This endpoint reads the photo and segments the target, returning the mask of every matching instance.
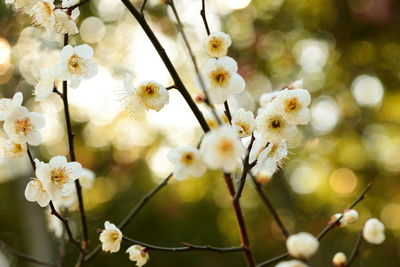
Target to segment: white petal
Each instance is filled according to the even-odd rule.
[[[230,92],[233,94],[237,94],[243,92],[245,89],[245,82],[243,78],[239,75],[235,73],[235,74],[232,75],[231,78],[229,86]]]
[[[75,51],[78,55],[79,56],[86,59],[89,59],[93,57],[93,52],[94,54],[92,47],[86,44],[78,46],[77,45],[74,49]]]
[[[233,58],[225,56],[218,59],[218,63],[224,67],[226,69],[231,72],[237,72],[238,68],[237,63]]]
[[[65,156],[56,156],[52,158],[49,162],[50,165],[55,168],[60,167],[65,167],[67,164],[67,160]]]
[[[96,62],[92,60],[87,60],[86,63],[86,74],[82,76],[84,77],[82,78],[89,79],[93,77],[97,74],[98,70],[98,66]]]
[[[43,128],[45,124],[45,120],[43,116],[43,115],[40,114],[35,112],[30,112],[29,115],[29,117],[34,125],[35,125],[35,128],[38,129]]]
[[[68,45],[64,47],[61,51],[60,56],[62,60],[66,60],[71,56],[74,54],[74,48],[70,45]]]
[[[12,100],[12,104],[15,106],[20,106],[22,104],[23,100],[23,94],[20,92],[16,92],[18,93],[15,93]]]
[[[27,143],[33,146],[36,146],[40,144],[42,139],[41,136],[40,132],[35,130],[31,132],[27,135]]]

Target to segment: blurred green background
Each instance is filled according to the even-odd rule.
[[[374,186],[365,200],[356,207],[361,217],[356,224],[330,232],[322,242],[319,252],[309,262],[311,266],[330,266],[333,255],[340,250],[349,255],[357,234],[368,217],[378,217],[387,227],[387,240],[380,246],[364,244],[354,266],[400,266],[400,180],[400,93],[398,89],[400,81],[400,1],[390,0],[218,0],[207,2],[207,14],[212,31],[224,30],[234,39],[229,54],[238,61],[240,74],[247,80],[247,93],[229,101],[232,107],[242,106],[255,111],[260,94],[277,89],[301,77],[314,98],[311,106],[312,118],[310,125],[300,128],[297,137],[291,144],[290,155],[284,167],[264,188],[292,233],[305,231],[316,234],[324,227],[332,214],[341,211],[352,203],[370,181]],[[95,50],[95,59],[100,67],[98,75],[71,92],[70,99],[78,162],[95,172],[97,177],[93,188],[84,192],[92,248],[99,243],[96,228],[101,228],[106,220],[118,224],[131,208],[172,169],[164,156],[174,147],[185,144],[196,144],[202,133],[182,98],[175,92],[171,92],[171,103],[159,113],[151,112],[139,119],[122,111],[117,100],[123,76],[127,71],[133,72],[135,83],[151,78],[167,85],[172,84],[169,74],[137,24],[118,0],[92,0],[82,8],[78,23],[81,33],[71,38],[71,44],[89,43]],[[239,245],[239,235],[226,188],[220,172],[208,172],[204,178],[172,181],[153,198],[123,232],[131,238],[162,246],[176,246],[183,242],[221,246]],[[24,105],[45,115],[47,124],[42,132],[44,144],[33,148],[34,155],[45,161],[56,155],[68,155],[62,101],[55,95],[40,103],[33,99],[32,90],[41,68],[56,63],[60,47],[60,38],[50,38],[40,29],[31,28],[28,16],[14,12],[1,0],[0,7],[0,97],[11,97],[17,91],[24,92]],[[61,244],[47,229],[45,211],[36,204],[27,202],[23,194],[27,179],[32,176],[29,161],[26,157],[19,160],[0,160],[0,239],[21,251],[46,259],[55,260]],[[278,228],[249,182],[243,194],[242,203],[254,254],[258,262],[274,257],[286,249]],[[176,29],[172,11],[161,1],[149,1],[146,16],[194,96],[200,93],[194,82],[194,72],[181,38]],[[170,253],[153,251],[147,266],[245,266],[241,253],[219,254],[210,252]],[[206,35],[199,12],[201,0],[175,0],[176,4],[191,43],[200,63],[207,59],[202,45]],[[129,245],[124,243],[120,252],[112,255],[101,253],[86,266],[133,266],[124,251]],[[0,250],[0,266],[36,266],[16,259],[5,250]],[[66,245],[65,266],[72,266],[78,254],[73,246]],[[78,212],[73,208],[69,213],[74,232],[79,235]]]

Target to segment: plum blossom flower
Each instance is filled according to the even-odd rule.
[[[45,124],[44,118],[41,114],[34,112],[29,112],[27,108],[23,107],[17,107],[8,115],[3,126],[6,133],[10,139],[16,142],[21,143],[27,142],[29,144],[34,146],[40,144],[41,140],[41,135],[39,131]]]
[[[344,211],[343,216],[343,220],[344,220],[346,224],[352,224],[356,222],[358,218],[358,212],[356,210],[352,209],[348,209]]]
[[[124,85],[125,89],[122,94],[121,101],[125,109],[133,113],[142,110],[147,110],[151,109],[153,110],[160,111],[169,101],[169,95],[167,89],[162,85],[154,81],[147,81],[143,82],[139,85],[137,89],[133,87],[131,80],[131,74],[126,74],[124,81]]]
[[[146,248],[142,246],[138,245],[132,245],[134,246],[130,246],[126,251],[129,255],[129,259],[132,261],[136,262],[136,266],[140,267],[146,264],[149,259],[149,255]]]
[[[43,186],[42,182],[39,179],[35,178],[31,178],[30,182],[27,185],[25,191],[25,197],[28,201],[32,202],[36,202],[42,207],[44,207],[48,205],[50,201],[50,197],[49,195]]]
[[[69,8],[79,3],[80,0],[63,0],[62,3],[62,7],[65,8]]]
[[[60,55],[61,57],[61,63],[57,67],[57,72],[62,80],[70,80],[70,85],[72,88],[76,88],[79,86],[81,79],[89,79],[93,77],[97,74],[98,68],[97,64],[91,59],[93,55],[93,49],[89,45],[86,44],[74,47],[70,45],[65,46],[62,50]]]
[[[61,198],[69,195],[73,191],[74,187],[74,181],[80,177],[82,173],[82,167],[80,163],[76,162],[67,162],[67,159],[63,156],[55,156],[47,163],[40,162],[39,160],[35,159],[36,167],[36,176],[41,182],[53,201],[57,202],[61,200]]]
[[[167,157],[174,166],[174,170],[173,174],[174,178],[178,180],[182,180],[190,176],[200,177],[204,174],[206,170],[206,166],[199,151],[195,147],[189,146],[183,146],[175,149],[170,152]]]
[[[282,163],[283,159],[287,157],[287,146],[286,141],[282,140],[276,143],[268,142],[262,139],[256,139],[250,152],[249,158],[250,162],[257,160],[257,164],[253,167],[252,171],[258,175],[272,176],[278,169]]]
[[[286,89],[292,90],[295,89],[299,89],[303,88],[303,86],[304,82],[303,79],[298,79],[300,80],[297,80],[293,82],[286,87]]]
[[[36,85],[35,86],[34,94],[37,101],[41,101],[45,99],[49,96],[50,96],[54,89],[58,84],[58,82],[54,69],[48,68],[49,69],[43,68],[40,71],[40,79]]]
[[[288,140],[292,138],[296,134],[297,128],[292,124],[287,121],[280,115],[275,112],[271,105],[268,105],[267,107],[260,109],[259,113],[256,118],[256,124],[257,124],[256,128],[259,135],[263,138],[269,141],[274,142],[278,142],[281,140]]]
[[[221,168],[227,172],[232,172],[239,166],[240,160],[245,154],[245,149],[243,145],[233,129],[229,125],[224,125],[215,130],[208,132],[204,137],[200,147],[200,151],[206,164],[212,169],[216,169]]]
[[[13,6],[17,11],[21,11],[29,15],[31,12],[31,10],[34,5],[37,1],[33,0],[5,0],[5,3],[8,4],[13,5]]]
[[[298,260],[288,260],[290,261],[285,261],[280,263],[275,266],[276,267],[308,267],[308,265]]]
[[[21,105],[23,101],[23,97],[22,93],[18,92],[16,93],[15,93],[12,99],[6,98],[4,98],[0,99],[0,121],[4,121],[6,118],[13,110]]]
[[[215,58],[210,58],[204,65],[202,69],[202,73],[210,98],[213,103],[218,104],[225,102],[231,94],[239,94],[245,90],[245,82],[243,78],[237,73],[238,68],[235,60],[229,57],[222,57],[217,59]]]
[[[55,20],[54,27],[54,31],[59,34],[67,34],[71,35],[75,34],[79,32],[75,21],[77,17],[78,17],[80,13],[79,8],[75,8],[71,13],[71,15],[60,9],[56,9],[54,12]]]
[[[83,189],[89,189],[93,187],[94,181],[96,176],[94,172],[92,170],[85,168],[83,168],[82,174],[79,179],[81,185]]]
[[[311,101],[311,97],[308,91],[304,89],[296,89],[290,90],[285,88],[272,102],[274,111],[278,114],[282,116],[288,122],[295,125],[300,124],[304,125],[309,123],[310,119],[310,111],[308,107]]]
[[[207,54],[211,57],[221,57],[226,56],[228,48],[231,46],[232,42],[230,37],[228,34],[221,32],[216,32],[209,35],[205,42],[205,47]]]
[[[312,235],[308,233],[304,232],[296,234],[295,234],[288,236],[290,237],[286,240],[286,244],[289,254],[293,257],[303,259],[307,259],[314,255],[317,250],[319,246],[319,243],[317,239]]]
[[[377,219],[375,218],[371,218],[366,221],[366,222],[363,229],[363,235],[364,239],[370,243],[375,244],[380,244],[384,242],[385,238],[385,234],[384,232],[385,228],[384,224]]]
[[[119,251],[121,242],[123,236],[121,231],[113,224],[108,221],[107,220],[104,224],[105,228],[101,233],[99,238],[102,244],[102,250],[106,252],[114,253]]]
[[[344,267],[346,263],[347,259],[346,255],[342,252],[339,252],[335,254],[332,260],[333,265],[337,267]]]
[[[254,114],[250,111],[246,111],[242,108],[240,108],[233,113],[232,118],[232,126],[234,130],[236,130],[237,133],[240,138],[242,138],[250,136],[253,132],[256,126],[256,123],[254,118]]]
[[[54,11],[55,7],[53,2],[55,1],[53,0],[40,0],[42,1],[37,1],[37,3],[33,6],[31,10],[31,14],[32,24],[36,26],[41,26],[45,28],[48,33],[52,32],[55,21]]]
[[[1,148],[2,154],[5,158],[14,159],[20,158],[24,156],[25,155],[27,151],[27,147],[26,143],[19,143],[9,139],[2,141],[2,146]]]
[[[279,95],[281,91],[273,91],[273,92],[262,94],[259,101],[261,107],[265,107],[273,101]]]

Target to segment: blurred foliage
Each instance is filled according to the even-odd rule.
[[[263,188],[292,232],[306,231],[316,234],[324,227],[332,214],[341,211],[352,203],[369,182],[373,182],[373,189],[358,207],[361,219],[354,225],[333,231],[323,240],[318,254],[310,260],[310,266],[328,266],[334,254],[339,250],[349,255],[357,233],[367,217],[377,217],[387,225],[387,239],[382,246],[364,245],[354,266],[398,266],[400,261],[400,197],[399,193],[400,151],[400,93],[398,89],[400,82],[399,62],[400,2],[393,0],[219,0],[208,3],[207,15],[212,29],[225,31],[232,36],[233,44],[229,54],[238,61],[240,73],[246,78],[248,91],[255,100],[263,93],[277,89],[301,77],[313,96],[311,125],[303,128],[293,143],[287,165]],[[186,106],[181,104],[174,113],[167,113],[157,120],[158,114],[152,114],[141,124],[108,104],[115,91],[114,83],[105,83],[101,80],[76,91],[77,96],[72,103],[78,161],[97,173],[95,187],[85,193],[92,248],[97,244],[98,236],[95,230],[102,227],[105,220],[118,223],[128,212],[168,171],[163,155],[178,144],[196,143],[201,134],[195,123],[187,124],[187,118],[193,120]],[[157,194],[123,232],[134,239],[162,246],[176,246],[183,242],[221,246],[239,245],[237,227],[221,173],[209,172],[205,178],[172,182]],[[54,96],[48,102],[39,104],[31,98],[32,86],[27,77],[35,77],[34,71],[25,69],[32,66],[38,71],[33,61],[23,60],[22,51],[32,51],[45,60],[49,52],[61,48],[55,41],[47,42],[36,33],[27,32],[29,17],[14,12],[1,1],[0,6],[0,96],[11,97],[14,91],[23,91],[27,106],[53,117],[44,145],[33,149],[36,157],[46,160],[57,154],[68,154],[61,102]],[[110,78],[106,81],[120,80],[124,71],[131,70],[138,80],[154,76],[166,83],[171,81],[162,64],[133,20],[117,0],[94,0],[81,9],[80,23],[90,16],[98,16],[102,22],[73,38],[71,43],[78,44],[93,37],[96,59]],[[47,234],[43,211],[22,197],[26,181],[31,174],[28,158],[15,161],[0,161],[0,238],[14,247],[35,255],[56,258],[59,243],[51,234]],[[252,245],[257,262],[284,252],[285,246],[279,230],[249,182],[245,188],[242,202]],[[199,93],[193,82],[194,73],[168,7],[156,1],[150,1],[147,16],[193,93]],[[215,254],[210,252],[168,253],[150,252],[149,266],[244,266],[241,253]],[[202,44],[205,34],[199,14],[201,1],[175,0],[176,4],[200,62],[205,60]],[[101,254],[87,266],[129,266],[125,243],[120,252],[112,255]],[[67,245],[66,266],[72,266],[77,254],[73,246]],[[73,210],[70,214],[75,232],[79,234],[78,213]],[[18,261],[2,250],[16,266],[29,266],[26,262]],[[92,32],[105,31],[105,35],[88,36]],[[180,133],[185,125],[190,130]],[[21,40],[23,30],[27,39]]]

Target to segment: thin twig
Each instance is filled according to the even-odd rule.
[[[224,112],[228,120],[229,124],[232,124],[232,116],[230,110],[229,105],[227,100],[224,101],[224,106],[225,110]]]
[[[140,7],[140,13],[143,14],[145,6],[146,6],[147,0],[143,0]]]
[[[64,225],[68,237],[68,241],[72,242],[80,251],[84,253],[85,252],[83,248],[81,247],[80,242],[76,240],[73,236],[72,232],[69,225],[68,219],[59,214],[54,206],[53,202],[51,201],[50,200],[49,207],[50,205],[51,214],[57,217]]]
[[[269,210],[275,221],[279,227],[282,233],[286,240],[289,236],[289,232],[280,217],[278,213],[274,207],[272,203],[263,191],[262,188],[261,184],[257,182],[254,176],[250,173],[250,176],[257,192],[262,200],[265,204]]]
[[[144,247],[149,250],[165,251],[170,252],[186,252],[202,250],[212,251],[222,253],[231,252],[235,252],[244,250],[244,248],[240,246],[238,247],[218,247],[206,245],[204,246],[197,245],[193,245],[188,243],[182,243],[183,247],[164,247],[152,245],[123,236],[123,240],[136,244],[140,245]]]
[[[70,117],[68,99],[68,85],[66,80],[62,82],[63,87],[63,91],[62,98],[64,107],[65,119],[66,123],[68,140],[70,159],[72,161],[76,161],[74,146],[74,135],[72,129],[71,121]],[[78,178],[75,182],[75,186],[77,194],[78,200],[79,211],[83,236],[83,252],[87,249],[89,245],[88,232],[88,227],[84,207],[82,193],[82,189]],[[63,42],[64,47],[68,45],[68,34],[65,34],[64,37],[64,44]]]
[[[205,0],[202,0],[202,8],[200,12],[201,18],[202,16],[203,22],[208,36],[209,34],[210,36],[210,31],[207,20],[206,16],[205,7]]]
[[[176,9],[176,7],[174,3],[174,0],[167,0],[167,2],[170,6],[177,22],[177,28],[181,35],[184,41],[186,47],[190,56],[196,74],[199,80],[200,86],[204,94],[204,103],[209,106],[213,115],[217,121],[217,122],[220,126],[222,123],[214,108],[210,102],[209,96],[208,95],[207,90],[203,77],[200,72],[200,70],[198,66],[196,57],[194,54],[192,49],[185,32],[183,23],[181,21],[179,14]]]
[[[204,132],[208,132],[210,129],[203,115],[189,93],[166,52],[150,27],[142,14],[135,7],[129,0],[121,0],[140,25],[153,45],[169,72],[178,90],[181,94],[191,109]]]
[[[254,143],[255,139],[254,135],[252,135],[251,138],[251,140],[247,149],[247,155],[245,159],[243,161],[243,168],[241,177],[239,181],[239,185],[235,195],[234,197],[234,201],[237,201],[241,196],[245,183],[247,175],[251,169],[255,166],[256,162],[256,161],[249,163],[250,152]]]
[[[27,146],[27,153],[31,164],[33,169],[34,174],[35,174],[36,168],[36,166],[32,155],[30,149],[28,145]]]
[[[318,240],[321,240],[329,231],[335,227],[342,218],[342,216],[340,216],[340,217],[323,229],[317,237]],[[288,252],[283,254],[276,257],[260,263],[256,266],[258,267],[267,266],[271,264],[279,261],[289,256]],[[366,194],[370,189],[373,183],[369,183],[365,189],[357,199],[350,205],[348,209],[351,209],[355,207],[358,203],[364,199]]]
[[[134,207],[118,226],[121,230],[122,229],[129,224],[129,223],[133,218],[143,207],[158,191],[168,184],[168,183],[172,176],[172,174],[170,174],[159,184],[155,187],[152,190],[142,197],[140,201]],[[84,260],[86,262],[90,260],[97,255],[101,248],[101,245],[99,245],[89,253],[87,255]]]
[[[345,265],[347,267],[351,266],[351,265],[354,261],[358,254],[359,253],[362,242],[362,232],[360,232],[357,237],[357,239],[354,246],[350,256]]]
[[[0,239],[0,248],[2,248],[8,251],[17,257],[23,260],[35,263],[41,265],[48,266],[52,266],[57,267],[57,265],[53,263],[42,260],[23,253],[11,247],[2,241]]]

